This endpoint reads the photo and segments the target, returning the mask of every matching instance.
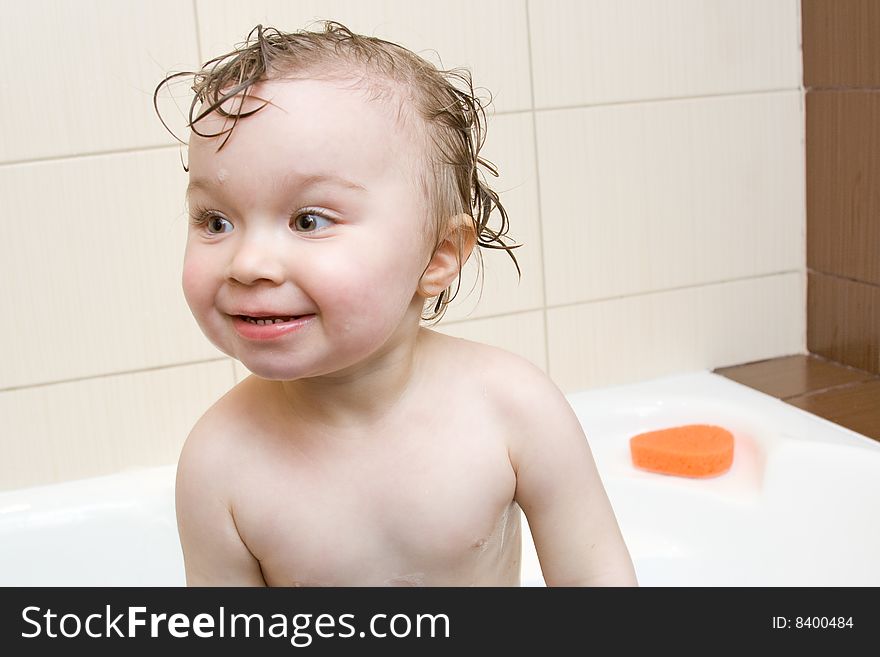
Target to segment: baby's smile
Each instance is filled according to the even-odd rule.
[[[233,316],[233,325],[237,333],[247,340],[274,340],[303,329],[315,318],[314,314],[291,317],[267,317]]]

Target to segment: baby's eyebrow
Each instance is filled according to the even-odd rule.
[[[367,191],[363,185],[334,174],[314,174],[309,176],[303,177],[293,172],[276,182],[280,186],[286,186],[298,181],[302,187],[307,187],[323,183],[329,183],[355,192],[364,193]],[[210,179],[204,178],[195,178],[190,180],[186,192],[186,197],[190,196],[193,191],[198,190],[206,191],[213,187],[218,186],[216,182]]]

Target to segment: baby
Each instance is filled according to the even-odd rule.
[[[182,286],[195,319],[210,341],[253,373],[216,402],[195,425],[180,453],[175,504],[189,585],[302,586],[516,586],[520,584],[521,507],[528,519],[548,586],[635,585],[634,569],[580,425],[564,396],[539,368],[503,350],[439,334],[421,325],[442,315],[462,266],[475,247],[513,249],[504,240],[507,218],[496,194],[477,176],[482,125],[469,76],[440,70],[397,44],[354,34],[337,22],[325,22],[323,32],[284,33],[258,26],[237,50],[209,62],[194,76],[196,97],[189,113],[189,227]],[[499,232],[486,225],[494,205],[504,220]],[[468,82],[469,91],[458,90],[449,80],[455,76]]]

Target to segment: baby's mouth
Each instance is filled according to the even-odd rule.
[[[290,322],[304,316],[268,317],[254,317],[243,315],[239,315],[238,317],[249,323],[260,325],[266,325]]]

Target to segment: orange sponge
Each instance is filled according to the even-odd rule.
[[[637,467],[659,473],[689,477],[709,477],[725,473],[732,465],[734,440],[732,433],[721,427],[709,425],[684,425],[640,434],[629,439],[633,464]]]

